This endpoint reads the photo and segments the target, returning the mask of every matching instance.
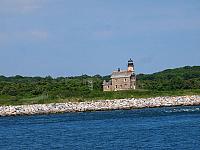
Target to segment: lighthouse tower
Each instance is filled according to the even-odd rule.
[[[134,67],[133,60],[131,58],[128,62],[128,70],[129,72],[133,72],[134,74]]]

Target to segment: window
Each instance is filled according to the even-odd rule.
[[[106,87],[109,89],[109,86]]]
[[[117,84],[115,87],[117,88]]]
[[[125,82],[128,80],[125,78],[124,81]]]

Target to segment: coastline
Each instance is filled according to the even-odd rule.
[[[198,105],[200,105],[200,95],[195,95],[191,96],[184,96],[166,97],[144,98],[140,98],[134,99],[136,98],[126,99],[105,100],[78,102],[57,103],[43,104],[23,105],[15,106],[0,106],[0,116],[8,116],[25,115],[46,114],[58,113],[73,112],[97,111],[109,110],[130,109],[144,108],[157,107],[181,106]]]

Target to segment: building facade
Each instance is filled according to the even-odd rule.
[[[129,90],[135,90],[136,88],[136,77],[134,68],[134,64],[132,59],[131,58],[128,62],[128,69],[126,70],[122,70],[122,72],[119,68],[117,71],[113,71],[112,75],[111,76],[111,80],[107,82],[105,80],[103,83],[103,91],[112,91]]]

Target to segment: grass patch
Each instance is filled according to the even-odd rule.
[[[183,90],[165,91],[161,91],[141,90],[127,91],[107,92],[97,91],[93,91],[87,95],[84,95],[80,97],[57,98],[52,98],[46,95],[41,95],[36,97],[28,98],[17,98],[19,97],[1,95],[0,98],[0,105],[15,105],[34,104],[41,104],[54,103],[73,102],[78,102],[96,100],[110,100],[115,99],[134,98],[146,98],[164,96],[176,96],[195,95],[200,95],[200,89],[196,89],[194,90]]]

